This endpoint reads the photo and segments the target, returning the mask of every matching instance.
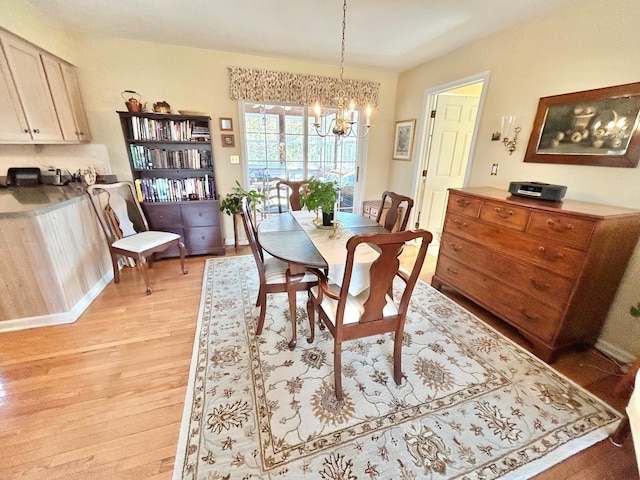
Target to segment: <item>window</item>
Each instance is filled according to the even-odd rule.
[[[359,139],[352,137],[343,138],[340,142],[333,134],[323,137],[317,135],[313,122],[313,107],[281,104],[265,104],[244,102],[244,122],[248,177],[248,185],[266,196],[262,209],[263,216],[278,212],[275,190],[276,179],[301,180],[313,177],[325,180],[335,180],[341,188],[339,192],[339,207],[341,211],[353,212],[359,153]],[[336,114],[336,110],[324,109],[323,114],[321,131],[326,131]],[[354,121],[358,119],[358,112],[354,112]]]

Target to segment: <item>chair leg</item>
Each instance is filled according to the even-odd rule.
[[[186,249],[184,244],[182,241],[178,243],[178,247],[180,255],[180,259],[181,269],[183,274],[187,274],[189,272],[188,271],[185,266],[185,257]]]
[[[342,347],[341,342],[336,341],[334,344],[334,376],[335,390],[336,398],[339,402],[343,400],[342,379],[341,370],[341,361]]]
[[[262,284],[259,288],[258,296],[256,301],[255,306],[259,306],[260,304],[260,299],[262,295],[263,291],[263,287]]]
[[[142,275],[145,282],[146,288],[146,294],[149,295],[152,293],[152,290],[149,283],[148,272],[148,267],[146,258],[142,255],[138,255],[136,263]]]
[[[258,295],[258,299],[256,305],[260,308],[258,324],[256,330],[256,335],[261,335],[263,329],[266,313],[266,295],[265,290],[261,287]]]
[[[315,310],[314,303],[312,299],[312,294],[308,291],[307,312],[309,323],[310,335],[307,339],[307,343],[313,343],[315,336]]]
[[[395,331],[394,348],[394,378],[396,385],[400,385],[402,381],[403,376],[402,371],[402,343],[403,337],[402,332]]]
[[[629,419],[626,414],[615,431],[611,434],[609,438],[612,444],[618,447],[622,446],[626,438],[630,433],[630,423]]]
[[[118,262],[118,255],[114,253],[111,253],[112,266],[114,274],[114,283],[119,283],[120,279],[120,272]]]

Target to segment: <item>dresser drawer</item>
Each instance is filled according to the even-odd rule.
[[[455,194],[456,193],[450,193],[447,205],[447,211],[453,212],[467,216],[478,218],[482,202],[481,200]]]
[[[462,293],[488,308],[494,313],[520,329],[548,342],[553,339],[561,319],[561,312],[545,305],[523,294],[509,285],[499,282],[494,279],[467,266],[445,256],[440,256],[437,263],[436,275]]]
[[[219,240],[221,234],[220,227],[206,226],[208,227],[194,227],[185,229],[185,236],[188,250],[190,254],[199,254],[208,253],[221,244]]]
[[[178,227],[182,226],[182,219],[180,205],[147,204],[145,203],[143,208],[151,229],[167,231],[168,228],[173,227]]]
[[[184,225],[186,227],[215,226],[219,225],[219,218],[218,203],[208,202],[199,202],[195,203],[182,205],[182,210]]]
[[[530,236],[523,232],[519,232],[498,226],[489,225],[479,221],[452,214],[446,215],[444,231],[463,238],[481,243],[486,247],[516,258],[521,261],[543,267],[553,272],[568,278],[574,278],[579,274],[585,257],[585,252],[560,244],[548,239]]]
[[[552,239],[581,248],[586,248],[589,244],[592,235],[595,228],[595,222],[583,219],[543,212],[533,212],[531,216],[531,220],[527,228],[527,232],[533,234],[542,236],[546,238]]]
[[[464,265],[472,265],[476,269],[495,279],[511,285],[515,289],[523,292],[551,307],[558,309],[562,309],[568,300],[573,286],[573,281],[534,266],[517,262],[512,258],[501,255],[478,244],[470,242],[444,232],[440,245],[440,253],[447,256]]]
[[[515,207],[510,205],[490,202],[483,202],[480,214],[480,219],[486,222],[503,226],[523,231],[529,218],[529,211],[524,208]]]

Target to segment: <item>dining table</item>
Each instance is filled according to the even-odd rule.
[[[272,256],[288,263],[287,284],[287,291],[290,313],[292,332],[289,348],[294,349],[297,342],[297,313],[296,296],[297,292],[296,283],[300,281],[308,269],[313,268],[323,270],[332,284],[340,285],[346,260],[346,242],[352,235],[370,233],[389,233],[386,229],[375,221],[361,215],[345,212],[337,212],[337,224],[324,227],[315,212],[302,211],[290,211],[267,217],[258,226],[258,241],[263,250]],[[366,245],[356,253],[349,290],[350,294],[357,295],[368,287],[368,268],[379,254]]]

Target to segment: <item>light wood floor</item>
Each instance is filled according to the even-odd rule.
[[[146,297],[143,284],[137,273],[126,268],[119,286],[111,283],[74,324],[0,334],[0,480],[66,480],[171,479],[199,304],[204,263],[204,257],[189,257],[187,261],[189,275],[180,274],[178,260],[162,260],[150,271],[154,293]],[[632,443],[630,437],[620,449],[605,440],[540,475],[537,479],[638,479]],[[612,390],[619,378],[612,373],[616,367],[592,349],[584,352],[573,351],[561,356],[553,366],[621,411],[628,399],[613,397]],[[477,314],[520,343],[527,342],[488,314],[458,299]],[[435,267],[435,258],[426,261],[422,277],[428,282]],[[246,247],[238,253],[248,253]]]

